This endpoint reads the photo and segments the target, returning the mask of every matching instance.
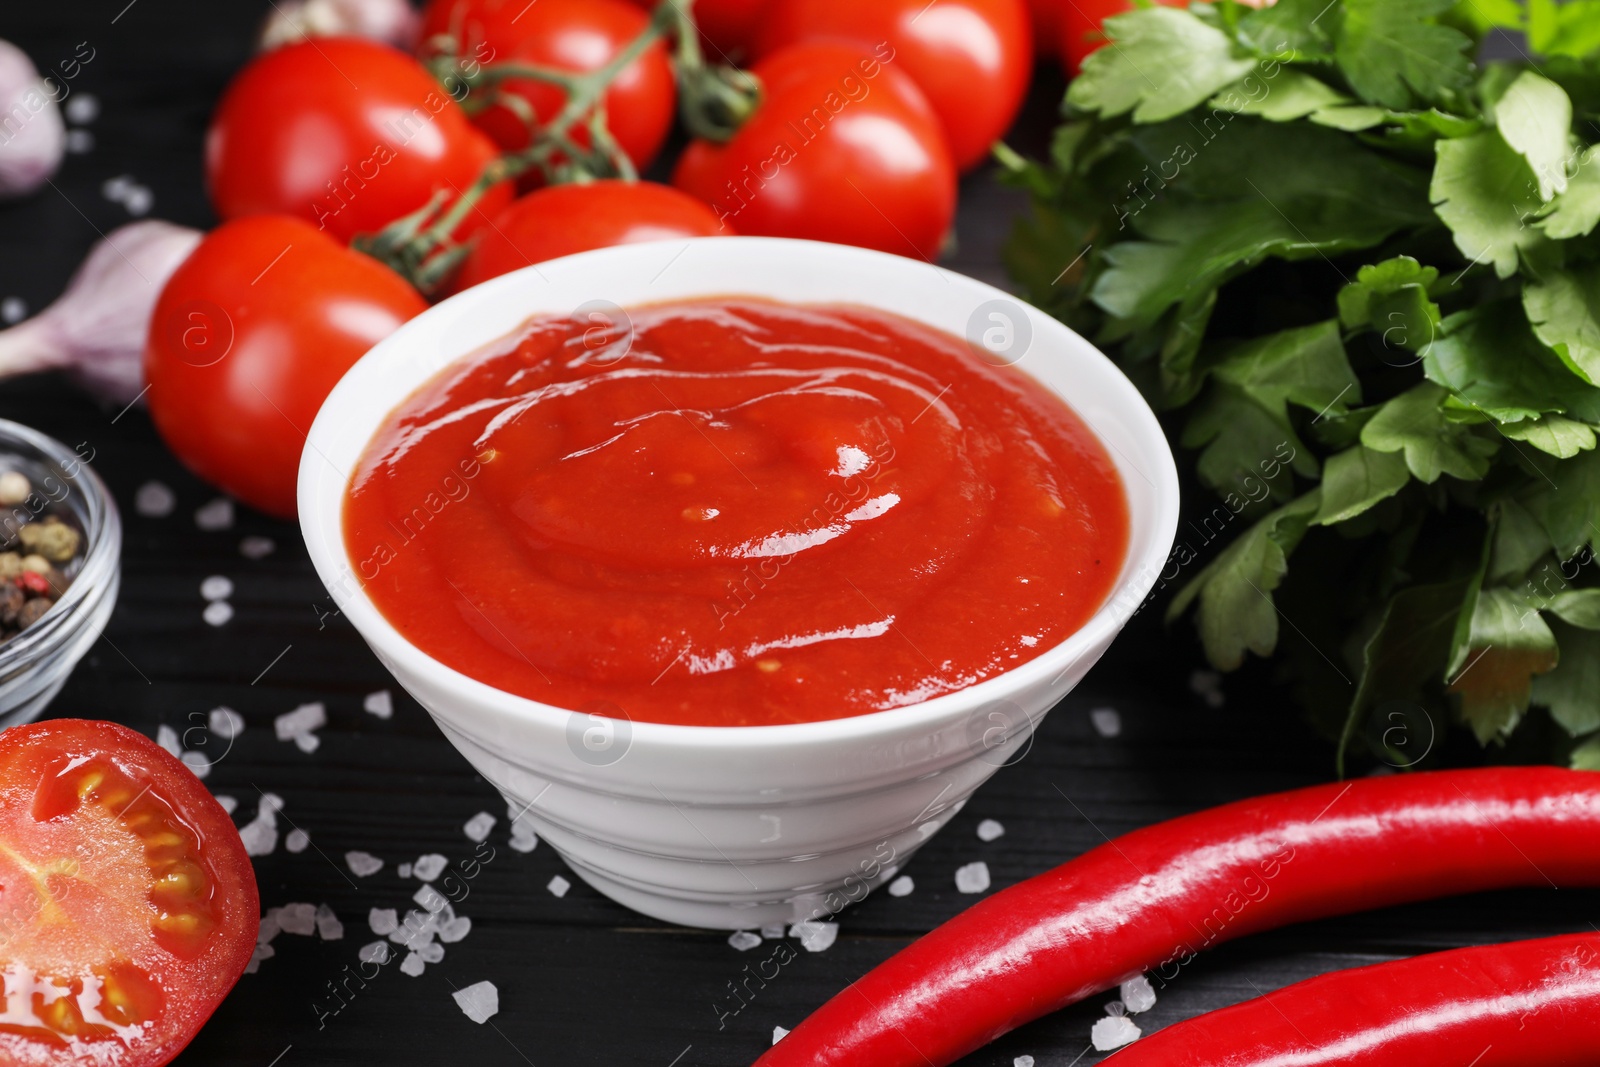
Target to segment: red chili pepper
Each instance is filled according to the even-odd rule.
[[[1539,767],[1418,773],[1321,786],[1230,804],[1135,831],[1042,875],[993,895],[907,947],[829,1001],[758,1060],[758,1067],[942,1067],[1022,1024],[1148,971],[1168,982],[1194,954],[1212,944],[1292,923],[1447,895],[1517,886],[1600,886],[1600,774]]]
[[[1332,973],[1292,985],[1268,995],[1173,1025],[1133,1044],[1107,1061],[1105,1067],[1263,1067],[1292,1063],[1297,1067],[1329,1067],[1358,1062],[1365,1067],[1413,1067],[1418,1064],[1454,1064],[1460,1067],[1548,1067],[1600,1063],[1600,936],[1593,932],[1526,942],[1462,949]]]
[[[14,580],[22,589],[40,595],[48,595],[51,591],[50,583],[44,576],[35,572],[23,572]]]

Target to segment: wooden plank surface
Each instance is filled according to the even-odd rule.
[[[353,1063],[523,1065],[740,1066],[842,985],[973,900],[954,891],[955,868],[981,858],[1001,889],[1137,826],[1230,799],[1330,778],[1331,757],[1262,669],[1225,682],[1226,703],[1210,708],[1188,685],[1200,661],[1186,623],[1168,632],[1152,611],[1138,617],[1104,662],[1046,721],[1028,757],[999,774],[908,867],[917,889],[899,900],[881,894],[841,915],[841,938],[824,954],[801,953],[742,1010],[731,1014],[726,985],[774,946],[737,953],[722,934],[674,929],[630,913],[577,882],[563,899],[544,888],[565,867],[546,844],[527,855],[509,849],[503,807],[415,704],[397,693],[395,718],[383,722],[361,710],[364,695],[393,685],[349,625],[333,615],[293,527],[241,509],[232,530],[201,532],[192,514],[217,495],[183,471],[161,446],[141,410],[115,417],[52,376],[0,383],[0,414],[95,450],[94,465],[113,489],[126,519],[123,593],[110,629],[77,671],[50,713],[115,719],[153,735],[162,723],[182,734],[218,704],[238,709],[249,726],[206,779],[215,792],[239,799],[238,821],[250,819],[263,789],[286,799],[281,829],[305,828],[314,847],[257,860],[264,905],[328,902],[347,927],[338,943],[280,935],[275,956],[246,978],[179,1062],[189,1066]],[[245,59],[263,3],[83,0],[69,4],[6,4],[0,35],[23,45],[43,68],[88,42],[96,53],[74,85],[100,99],[93,152],[70,157],[54,188],[0,210],[0,297],[18,296],[37,309],[54,296],[93,239],[129,218],[100,192],[106,178],[128,174],[154,191],[154,215],[198,226],[210,222],[199,170],[204,121],[227,78]],[[1588,928],[1600,902],[1596,893],[1517,893],[1473,897],[1309,925],[1218,949],[1180,974],[1140,1023],[1149,1030],[1331,968],[1464,944]],[[466,861],[474,850],[460,827],[480,809],[501,817],[489,841],[494,849],[458,910],[474,919],[473,933],[415,979],[388,965],[373,981],[330,992],[355,966],[371,907],[406,909],[419,883],[398,878],[396,866],[428,852]],[[1000,1067],[1029,1054],[1040,1067],[1096,1063],[1087,1036],[1108,995],[1023,1029],[965,1062]],[[967,182],[953,268],[1003,282],[997,247],[1021,204],[982,175]],[[312,756],[274,738],[272,717],[313,699],[327,703],[330,722]],[[499,986],[501,1011],[489,1027],[471,1024],[452,1003],[451,991],[487,978]],[[201,579],[215,573],[233,580],[235,619],[218,629],[202,622]],[[179,506],[168,518],[142,518],[132,508],[136,489],[154,479],[175,489]],[[1039,91],[1018,142],[1041,144],[1060,84]],[[380,874],[354,879],[340,857],[357,848],[387,861]],[[1088,713],[1107,706],[1121,714],[1121,734],[1101,737]],[[253,562],[238,551],[245,535],[272,537],[277,551]],[[986,817],[1002,821],[1006,835],[983,844],[974,829]]]

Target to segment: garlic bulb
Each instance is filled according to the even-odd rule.
[[[148,220],[124,225],[96,245],[79,267],[61,297],[33,318],[0,332],[0,377],[53,369],[66,370],[97,395],[122,406],[133,402],[143,393],[143,356],[154,306],[167,281],[203,237],[199,231],[161,221]]]
[[[259,48],[264,51],[301,41],[309,37],[354,36],[379,41],[409,51],[415,43],[420,27],[420,20],[408,0],[284,0],[273,5],[273,11],[260,33]]]
[[[65,131],[57,100],[58,89],[43,78],[25,53],[8,42],[0,40],[0,200],[27,195],[42,186],[58,169],[64,153]]]

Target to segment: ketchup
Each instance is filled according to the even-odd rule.
[[[891,313],[850,306],[797,306],[744,297],[641,307],[610,319],[545,316],[428,381],[382,423],[352,477],[344,516],[346,546],[366,591],[387,619],[421,651],[477,680],[544,703],[639,721],[712,726],[762,725],[834,719],[910,704],[983,681],[1038,656],[1080,628],[1107,600],[1127,555],[1130,522],[1123,487],[1104,446],[1060,399],[1017,369],[988,365],[961,339]]]

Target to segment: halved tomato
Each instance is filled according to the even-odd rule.
[[[251,864],[229,817],[182,763],[138,733],[111,723],[68,719],[18,726],[0,733],[0,978],[4,984],[0,1031],[0,1064],[32,1066],[76,1061],[107,1067],[154,1067],[168,1062],[189,1042],[241,975],[257,942],[260,903]]]

